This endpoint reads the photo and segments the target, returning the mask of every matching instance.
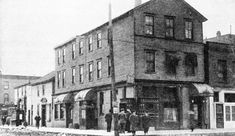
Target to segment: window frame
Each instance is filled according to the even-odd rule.
[[[170,38],[174,39],[175,37],[175,30],[174,32],[175,26],[175,22],[174,18],[176,17],[173,16],[165,16],[165,36],[166,38]],[[171,33],[168,35],[167,34],[168,30],[172,30],[172,36]],[[172,25],[171,27],[171,22],[169,21],[172,21]],[[168,25],[168,21],[167,23],[168,20],[170,25]]]
[[[167,75],[176,75],[177,73],[177,68],[179,61],[180,60],[178,60],[177,65],[172,65],[175,67],[168,66],[169,63],[170,65],[170,62],[167,63],[167,57],[173,57],[174,59],[179,59],[175,56],[176,54],[176,52],[174,51],[165,51],[165,70]]]
[[[146,35],[153,36],[154,34],[154,15],[152,14],[145,14],[144,17],[144,34]],[[150,19],[151,17],[152,21],[152,22],[149,23],[147,20],[148,17]],[[151,30],[150,34],[147,30],[148,30],[151,29]]]
[[[217,72],[218,82],[227,82],[228,78],[228,68],[227,70],[228,67],[227,62],[228,61],[224,60],[219,59],[218,61],[217,59]],[[222,74],[223,78],[219,77],[220,74]],[[220,65],[221,67],[223,69],[220,69]]]
[[[79,55],[83,55],[84,51],[84,42],[83,41],[79,41]]]
[[[88,81],[91,82],[92,82],[94,77],[93,76],[93,69],[94,65],[93,67],[93,61],[92,61],[88,63]]]
[[[102,36],[101,32],[98,32],[97,35],[97,49],[103,48],[102,47],[102,41],[101,38],[102,40]]]
[[[74,60],[76,57],[76,44],[74,43],[72,43],[72,59]]]
[[[66,48],[63,48],[62,61],[64,64],[65,62],[66,50]]]
[[[64,69],[62,72],[62,88],[65,88],[66,84],[65,86],[66,82],[66,78],[65,80],[66,76],[66,71]]]
[[[101,79],[102,77],[102,59],[98,59],[97,62],[97,79]]]
[[[57,64],[60,65],[61,53],[61,49],[58,49],[57,54]]]
[[[60,103],[59,106],[60,107],[59,110],[59,115],[60,119],[64,119],[65,117],[65,108],[64,110],[65,106],[64,108],[64,103]]]
[[[82,83],[80,84],[84,83],[84,65],[79,65],[79,83]]]
[[[57,87],[58,89],[62,86],[60,86],[61,75],[61,71],[58,71],[57,74]]]
[[[193,25],[194,25],[193,21],[190,19],[185,19],[184,24],[184,31],[185,39],[188,40],[193,40],[193,36],[194,38],[193,33],[194,29]],[[191,28],[190,30],[189,23],[191,23]],[[190,35],[189,34],[191,34],[191,38]]]
[[[42,88],[42,96],[46,95],[45,94],[45,85],[43,83]]]
[[[156,67],[155,60],[156,62],[155,57],[155,52],[157,51],[153,50],[145,50],[145,66],[146,64],[145,68],[145,72],[148,73],[152,73],[156,72],[155,65]],[[150,58],[154,57],[153,58],[153,60],[148,60],[149,56],[148,58],[149,55],[154,55],[151,57]],[[148,64],[152,64],[153,65],[153,69],[149,67],[150,65]]]
[[[89,36],[88,39],[88,52],[92,52],[93,50],[93,40],[92,36]]]
[[[74,86],[75,82],[75,79],[76,71],[75,66],[71,68],[71,73],[72,71],[71,75],[72,77],[71,76],[72,80],[71,81]]]

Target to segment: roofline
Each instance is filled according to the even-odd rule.
[[[24,86],[30,85],[30,81],[27,82],[29,83],[25,83],[15,87],[13,88],[16,89],[20,88]]]
[[[5,78],[18,79],[16,78],[27,79],[25,80],[30,79],[37,79],[41,77],[39,76],[31,76],[17,75],[7,75],[9,74],[5,75],[3,74],[1,75],[0,76],[1,78]]]
[[[54,50],[55,50],[63,46],[65,46],[65,45],[74,41],[76,41],[76,37],[72,37],[74,38],[71,38],[63,43],[55,47],[54,46]]]
[[[55,78],[55,76],[54,76],[50,78],[49,79],[37,82],[33,83],[31,83],[32,86],[36,86],[37,85],[46,83],[53,82],[53,81]]]

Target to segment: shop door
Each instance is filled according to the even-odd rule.
[[[216,127],[219,128],[224,128],[224,115],[223,112],[224,114],[223,108],[224,110],[223,105],[224,104],[216,104]]]
[[[225,103],[224,106],[224,128],[234,128],[235,124],[235,103]]]
[[[42,116],[41,121],[41,125],[44,126],[46,126],[46,105],[42,105],[42,112],[41,110],[42,114],[41,113]]]
[[[95,113],[94,108],[87,108],[86,111],[86,128],[88,129],[92,129],[93,128],[94,130],[96,122],[95,116]]]
[[[72,111],[71,104],[69,103],[67,104],[66,105],[66,128],[68,128],[70,123],[72,123],[73,122],[72,117]]]
[[[193,100],[192,106],[192,110],[194,113],[194,120],[196,124],[196,127],[199,128],[204,128],[206,119],[206,115],[205,104],[203,100],[204,100],[203,97],[197,96],[199,97],[194,97]]]

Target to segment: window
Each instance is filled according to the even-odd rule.
[[[55,104],[54,113],[55,111],[54,116],[55,117],[53,118],[58,119],[58,111],[59,105],[57,104]]]
[[[217,65],[217,75],[219,79],[219,82],[226,82],[227,78],[227,67],[226,60],[218,60]]]
[[[64,47],[63,51],[62,62],[65,63],[65,61],[66,49]]]
[[[145,15],[145,34],[149,35],[153,35],[154,27],[154,17],[151,15]]]
[[[230,106],[226,106],[225,108],[226,120],[227,121],[231,121],[231,116],[230,113],[231,115],[230,110]]]
[[[106,57],[108,58],[108,76],[111,76],[111,61],[110,56]]]
[[[65,71],[66,70],[62,71],[62,87],[65,87],[65,73],[66,75]]]
[[[90,82],[91,81],[93,80],[93,62],[90,62],[88,65],[88,73],[89,71],[88,76],[89,74],[88,78]]]
[[[92,37],[91,35],[88,39],[88,50],[90,53],[93,49],[92,42]]]
[[[73,43],[72,46],[72,59],[75,59],[75,43]]]
[[[79,68],[79,82],[82,83],[84,82],[84,65],[80,65]]]
[[[79,55],[82,55],[83,53],[83,41],[80,41],[79,44]]]
[[[45,93],[45,85],[42,85],[42,94],[44,97]]]
[[[61,55],[61,51],[60,48],[57,52],[57,64],[60,65],[60,59]]]
[[[64,117],[64,104],[60,104],[60,119],[63,119]]]
[[[176,74],[176,70],[178,65],[179,60],[176,55],[176,52],[168,51],[165,52],[166,57],[165,55],[165,61],[166,73],[170,75],[174,75]]]
[[[195,69],[197,66],[198,65],[197,60],[197,55],[194,53],[185,53],[185,72],[186,76],[195,76],[196,71],[195,70]]]
[[[9,102],[9,95],[10,94],[6,93],[4,95],[4,104],[8,104]]]
[[[155,72],[155,52],[153,51],[145,51],[146,57],[146,72]]]
[[[165,36],[169,38],[173,38],[174,36],[174,18],[172,17],[167,16],[169,17],[165,17]]]
[[[102,65],[101,60],[98,60],[97,63],[97,79],[100,79],[101,77],[102,72],[101,74],[102,71],[100,70],[102,69]]]
[[[228,103],[231,102],[235,102],[235,93],[225,93],[224,96],[224,101]]]
[[[8,90],[9,88],[9,82],[7,81],[2,82],[4,83],[4,90]]]
[[[60,85],[61,73],[59,70],[57,73],[57,87],[60,88]]]
[[[214,92],[214,102],[219,102],[219,92]]]
[[[185,38],[188,39],[192,40],[193,36],[193,25],[192,21],[188,20],[185,20]]]
[[[100,92],[100,96],[99,103],[100,106],[99,107],[100,111],[99,114],[102,115],[104,114],[103,111],[104,97],[104,93],[102,92]]]
[[[39,98],[40,94],[39,85],[38,87],[37,85],[37,95]]]
[[[72,84],[75,84],[75,67],[72,67]]]
[[[97,48],[101,48],[102,47],[101,40],[101,33],[98,33],[97,36]]]

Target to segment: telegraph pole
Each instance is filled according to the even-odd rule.
[[[111,98],[110,105],[111,103],[111,108],[113,112],[114,120],[114,136],[119,136],[118,127],[118,117],[117,100],[116,96],[115,79],[115,74],[114,59],[113,42],[113,37],[112,26],[111,9],[111,2],[109,2],[109,17],[108,34],[108,42],[110,54],[109,55],[110,60],[111,64],[111,93],[110,91]]]

